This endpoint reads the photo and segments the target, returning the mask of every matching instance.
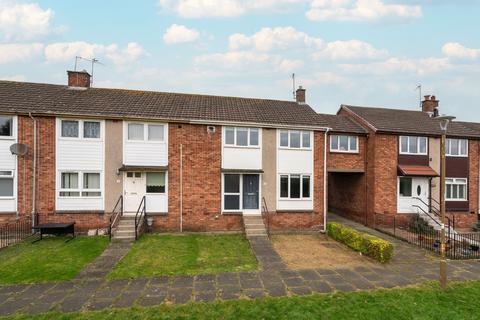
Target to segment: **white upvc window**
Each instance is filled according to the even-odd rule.
[[[445,182],[446,182],[445,199],[448,201],[465,201],[468,199],[467,194],[467,179],[465,178],[447,178]]]
[[[148,124],[132,122],[127,124],[127,139],[130,141],[138,141],[159,142],[164,142],[165,138],[165,126],[162,124]]]
[[[311,191],[312,187],[311,182],[311,175],[307,174],[280,174],[280,195],[279,193],[280,199],[311,199]]]
[[[101,172],[83,171],[60,171],[60,177],[59,196],[65,198],[80,197],[85,198],[100,197],[102,196],[101,179]]]
[[[9,138],[13,138],[14,136],[14,120],[13,116],[0,116],[0,138],[8,139]]]
[[[279,138],[280,142],[279,144],[281,148],[300,149],[311,149],[311,131],[289,130],[280,130]]]
[[[3,198],[10,198],[14,197],[14,171],[12,170],[0,170],[0,199]]]
[[[448,138],[450,139],[446,139],[446,156],[463,157],[467,157],[468,155],[468,140],[466,139],[452,139]]]
[[[342,135],[331,135],[330,138],[330,151],[335,152],[354,153],[358,153],[358,137],[356,136]]]
[[[66,119],[62,119],[60,126],[60,137],[70,139],[78,139],[97,140],[101,138],[101,122],[93,120],[80,120]]]
[[[224,143],[226,146],[247,147],[259,147],[259,128],[235,127],[224,127]]]
[[[421,155],[428,155],[428,141],[427,137],[411,136],[400,136],[399,143],[400,154]]]
[[[240,211],[242,208],[242,179],[241,174],[223,174],[223,209],[226,211]]]

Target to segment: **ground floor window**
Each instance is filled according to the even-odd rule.
[[[146,175],[146,193],[163,194],[165,193],[165,180],[166,182],[165,176],[165,172],[147,172]]]
[[[260,179],[258,174],[223,174],[223,209],[232,211],[251,210],[255,210],[259,209],[259,181]]]
[[[465,178],[447,178],[445,182],[446,182],[446,194],[445,196],[447,201],[463,201],[467,200],[467,179]]]
[[[400,177],[399,180],[399,193],[400,197],[412,197],[412,178],[406,177]]]
[[[97,172],[67,171],[69,172],[60,172],[60,184],[59,197],[101,197],[102,193],[101,186],[101,174]]]
[[[14,195],[14,172],[11,170],[0,170],[0,198],[3,197],[13,197]]]
[[[311,195],[311,176],[304,174],[281,174],[280,177],[280,198],[285,199],[309,199]]]

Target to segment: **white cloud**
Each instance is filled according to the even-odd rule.
[[[252,11],[266,10],[281,11],[285,11],[298,4],[305,3],[309,0],[159,0],[159,4],[161,8],[171,10],[185,18],[223,17],[234,17],[242,15]]]
[[[385,19],[401,20],[422,17],[422,8],[418,5],[394,4],[387,4],[380,0],[312,0],[311,7],[306,14],[307,18],[314,21],[375,21]]]
[[[23,44],[9,43],[7,44],[0,44],[0,64],[13,62],[18,61],[24,61],[36,55],[41,54],[43,47],[42,43]]]
[[[117,65],[121,65],[133,62],[148,53],[138,44],[134,42],[128,44],[126,48],[120,49],[117,44],[104,45],[100,44],[89,43],[81,41],[74,42],[54,43],[45,47],[45,57],[47,61],[66,61],[73,60],[77,55],[89,59],[94,58],[105,57]]]
[[[317,60],[324,58],[328,58],[334,60],[341,60],[364,59],[372,59],[385,58],[389,53],[385,50],[381,50],[377,49],[370,44],[362,41],[356,40],[351,40],[347,41],[337,41],[331,42],[327,44],[325,49],[315,53],[312,57]]]
[[[0,76],[0,79],[3,80],[10,81],[25,82],[27,79],[28,78],[24,75],[13,75],[11,76]]]
[[[319,48],[323,45],[323,41],[319,38],[312,37],[305,33],[301,32],[290,26],[287,27],[263,28],[251,36],[247,36],[243,34],[236,33],[229,37],[229,48],[232,50],[236,50],[251,47],[259,51],[266,52],[276,49],[276,50],[295,49],[303,49],[306,47],[315,48]]]
[[[429,57],[431,58],[414,59],[391,57],[384,61],[360,64],[340,64],[339,68],[345,72],[352,74],[361,74],[382,75],[404,73],[420,75],[432,74],[434,73],[443,72],[453,67],[447,58],[437,58]]]
[[[187,43],[196,41],[199,38],[200,34],[196,29],[190,29],[182,25],[172,24],[166,31],[164,35],[163,34],[163,39],[166,44],[170,44]]]
[[[18,39],[32,39],[39,36],[43,36],[51,32],[51,28],[50,23],[54,13],[51,9],[43,9],[36,3],[27,3],[11,0],[0,0],[0,36],[7,40]]]
[[[480,58],[480,49],[476,49],[468,48],[458,43],[447,43],[442,47],[442,51],[446,56],[450,58],[463,59],[475,59]]]

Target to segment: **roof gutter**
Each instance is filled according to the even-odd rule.
[[[243,126],[252,126],[266,128],[290,128],[298,129],[313,130],[326,131],[332,128],[321,126],[295,125],[295,124],[290,125],[286,124],[270,124],[254,122],[246,122],[232,121],[210,120],[189,120],[188,123],[193,124],[220,125]]]

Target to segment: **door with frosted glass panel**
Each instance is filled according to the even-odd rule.
[[[258,213],[259,209],[259,174],[244,174],[243,177],[243,208],[246,213]]]

